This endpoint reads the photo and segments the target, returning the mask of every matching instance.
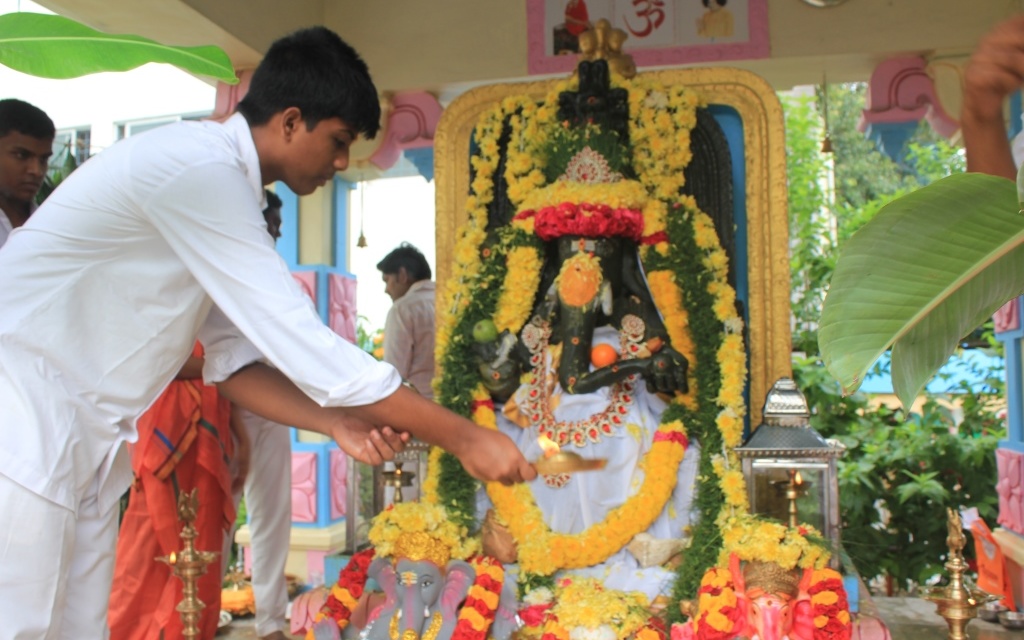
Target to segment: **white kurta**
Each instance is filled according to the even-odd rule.
[[[5,212],[0,208],[0,247],[2,247],[13,230],[13,226]]]
[[[66,509],[80,524],[94,517],[105,527],[132,475],[122,444],[136,440],[135,422],[190,355],[197,333],[205,346],[207,361],[228,372],[264,356],[318,403],[327,406],[361,405],[379,401],[396,390],[401,381],[395,370],[337,336],[320,321],[275,250],[262,215],[263,188],[255,145],[245,119],[237,115],[223,123],[183,123],[160,128],[116,144],[77,169],[11,237],[0,252],[0,442],[0,474],[42,498],[38,509]],[[4,565],[0,578],[1,617],[7,630],[31,608],[63,607],[64,602],[26,601],[17,583],[24,578]],[[21,536],[22,522],[38,512],[27,507],[17,513],[5,508],[0,519],[0,541]],[[47,573],[48,580],[66,581],[82,557],[78,552],[62,557],[56,574]],[[0,548],[0,562],[13,559],[14,550]],[[38,555],[55,552],[39,543]]]

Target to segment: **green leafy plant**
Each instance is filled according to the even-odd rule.
[[[12,13],[0,16],[0,64],[31,75],[55,79],[73,78],[98,72],[130,70],[150,62],[171,64],[194,74],[208,76],[229,84],[238,83],[229,56],[216,46],[180,47],[165,45],[139,36],[105,34],[62,16],[32,13]]]
[[[1002,382],[998,371],[984,371],[987,383],[974,390],[963,382],[953,388],[951,394],[929,394],[916,414],[874,403],[863,392],[843,396],[839,385],[816,360],[806,358],[795,361],[794,374],[812,409],[811,424],[823,435],[842,441],[848,448],[839,465],[840,499],[844,548],[855,567],[865,579],[884,578],[890,594],[910,590],[942,573],[947,548],[945,519],[940,516],[948,508],[977,507],[981,517],[991,524],[997,518],[998,498],[992,489],[996,481],[995,449],[1006,431],[997,413]],[[966,549],[967,557],[973,556],[973,548]]]

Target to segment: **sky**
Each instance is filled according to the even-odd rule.
[[[70,80],[51,80],[29,76],[0,65],[0,98],[16,97],[40,107],[51,117],[59,130],[91,126],[93,152],[101,151],[116,140],[117,126],[127,121],[157,119],[184,114],[209,114],[214,108],[216,91],[213,84],[167,65],[149,64],[129,72],[97,74]],[[435,271],[434,208],[434,184],[418,176],[372,180],[361,184],[352,194],[348,270],[358,278],[357,306],[369,329],[382,328],[391,302],[385,293],[376,264],[393,248],[405,240],[419,247]],[[22,11],[44,13],[53,13],[29,0],[0,0],[0,14]],[[366,211],[362,218],[368,248],[356,248],[361,209]]]

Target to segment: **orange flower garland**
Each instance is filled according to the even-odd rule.
[[[625,503],[609,511],[604,521],[578,534],[555,533],[548,527],[528,485],[523,484],[507,487],[498,483],[488,483],[487,490],[498,513],[518,543],[519,561],[522,572],[550,575],[558,570],[587,567],[604,561],[624,546],[637,534],[648,529],[664,508],[676,485],[678,468],[688,443],[683,425],[678,421],[659,425],[652,446],[641,462],[644,479],[640,488]],[[496,429],[494,410],[481,403],[473,416],[474,421],[483,426]],[[488,394],[482,386],[474,393],[478,398]]]
[[[476,572],[476,578],[467,595],[465,602],[459,612],[457,623],[452,636],[452,640],[485,640],[495,617],[504,580],[504,566],[493,558],[488,556],[477,556],[470,560]]]
[[[698,591],[698,615],[694,621],[695,637],[701,640],[724,640],[735,637],[742,627],[742,611],[739,606],[737,595],[731,572],[726,568],[714,567],[705,573]]]
[[[814,629],[814,640],[850,640],[852,633],[852,625],[846,593],[840,573],[827,568],[812,572],[811,586],[808,590],[811,600]]]

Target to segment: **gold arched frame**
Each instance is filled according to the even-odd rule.
[[[786,163],[783,113],[776,93],[762,78],[744,70],[729,68],[697,68],[648,72],[650,77],[670,86],[687,86],[701,93],[708,104],[731,107],[738,113],[743,125],[746,182],[748,278],[749,296],[748,304],[750,401],[751,426],[760,424],[763,401],[772,384],[780,377],[791,376],[791,347]],[[437,282],[445,282],[449,278],[458,229],[466,222],[465,200],[469,192],[470,160],[469,150],[472,132],[481,114],[505,98],[514,95],[526,95],[542,101],[558,80],[539,82],[491,85],[474,89],[458,97],[443,113],[435,132]]]

